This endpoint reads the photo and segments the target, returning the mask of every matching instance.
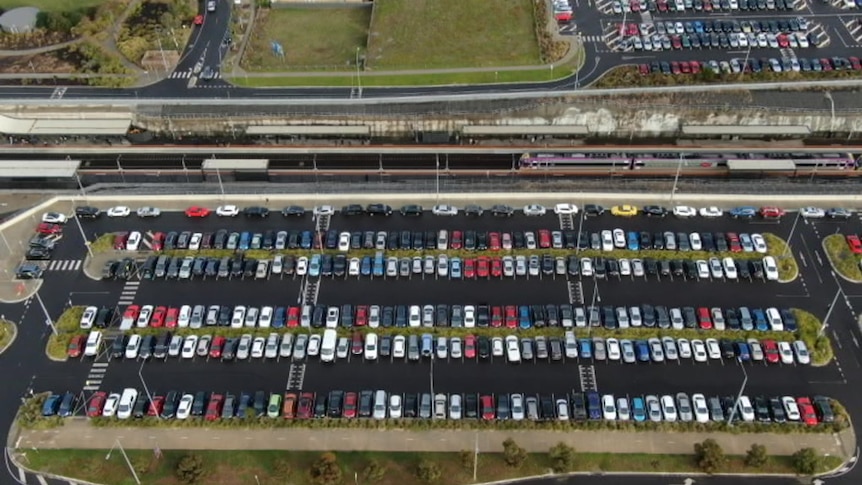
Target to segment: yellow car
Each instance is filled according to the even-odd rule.
[[[626,217],[630,217],[638,215],[638,207],[631,205],[621,205],[612,207],[611,214],[615,216]]]

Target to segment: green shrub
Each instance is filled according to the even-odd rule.
[[[521,447],[511,438],[507,438],[503,443],[504,452],[503,450],[505,464],[506,463],[509,467],[516,468],[520,468],[526,459],[527,457],[527,453],[525,449]]]
[[[427,459],[423,459],[417,466],[417,475],[420,480],[426,483],[433,483],[439,480],[442,475],[442,471],[439,465]]]
[[[560,442],[549,450],[549,457],[551,461],[553,470],[557,473],[564,473],[574,470],[576,453],[574,448],[562,442]]]
[[[828,364],[834,356],[834,352],[827,332],[820,335],[822,323],[819,319],[809,312],[797,308],[791,309],[797,320],[798,328],[795,335],[797,339],[804,341],[811,355],[811,360],[813,365],[822,366]]]
[[[805,475],[812,475],[818,471],[822,462],[822,457],[812,448],[802,448],[793,454],[791,458],[794,469],[800,474]]]
[[[337,462],[337,458],[335,454],[331,452],[326,452],[321,455],[312,465],[310,472],[310,476],[313,482],[318,485],[335,485],[340,483],[342,478],[342,471]]]
[[[179,481],[183,483],[192,485],[200,482],[206,472],[204,462],[201,456],[196,454],[191,453],[182,457],[178,462],[175,471],[175,473]]]
[[[766,464],[768,457],[767,451],[765,446],[755,443],[747,450],[744,461],[746,466],[754,468],[759,468]]]
[[[725,464],[726,460],[722,449],[715,440],[709,438],[700,443],[695,443],[694,448],[696,462],[699,468],[704,472],[709,474],[713,474],[721,470]]]
[[[374,483],[380,482],[384,477],[388,469],[378,461],[372,458],[368,463],[362,472],[362,476],[365,482]]]

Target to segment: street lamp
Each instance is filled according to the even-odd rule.
[[[131,473],[137,485],[140,485],[141,483],[130,461],[119,440],[120,439],[116,439],[114,443],[105,458],[106,461],[110,459],[113,451],[115,447],[118,448],[123,456],[127,466]]]
[[[43,301],[40,296],[38,290],[35,294],[36,299],[40,306],[43,312],[45,317],[45,321],[46,325],[50,326],[54,335],[58,333],[53,321]]]
[[[840,285],[828,309],[826,316],[825,316],[818,334],[818,337],[820,337],[824,334],[826,329],[829,325],[828,321],[831,315],[839,297],[843,292],[842,287],[841,289]]]
[[[740,404],[741,397],[743,396],[745,388],[747,384],[748,378],[747,372],[740,358],[737,358],[737,362],[739,363],[744,375],[744,378],[735,402],[727,421],[727,425],[731,426],[737,410]]]

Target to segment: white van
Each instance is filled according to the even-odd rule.
[[[84,352],[84,356],[91,357],[95,357],[98,353],[101,346],[102,338],[102,334],[99,330],[94,330],[89,333],[86,343]]]
[[[319,354],[322,362],[333,362],[335,359],[335,355],[338,338],[337,331],[332,329],[328,329],[324,331],[321,347]]]

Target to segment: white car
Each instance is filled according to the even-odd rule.
[[[377,360],[378,354],[378,336],[374,333],[369,333],[365,336],[364,351],[364,356],[365,360]]]
[[[141,346],[142,340],[141,336],[136,334],[132,334],[129,338],[125,348],[125,359],[137,359],[139,351]]]
[[[445,204],[441,204],[433,206],[432,211],[432,215],[443,216],[456,216],[458,213],[458,208],[454,206]]]
[[[233,217],[237,216],[240,212],[239,207],[235,205],[225,205],[219,206],[216,210],[216,215],[220,217]]]
[[[324,215],[326,216],[330,216],[335,214],[335,207],[331,205],[322,205],[320,206],[315,206],[313,210],[313,216],[320,216]]]
[[[612,421],[617,419],[616,401],[613,395],[607,394],[602,396],[602,414],[604,419],[607,420]]]
[[[309,261],[307,257],[302,256],[297,259],[296,264],[295,272],[297,276],[305,276],[308,271]]]
[[[697,215],[697,212],[695,208],[688,206],[679,206],[675,206],[673,209],[673,216],[685,218],[690,217]]]
[[[270,306],[265,306],[261,308],[258,318],[258,326],[262,328],[269,328],[272,322],[274,313],[274,308]]]
[[[510,335],[505,338],[505,343],[507,359],[510,363],[520,363],[521,357],[519,347],[519,342],[517,337],[513,335]]]
[[[351,232],[343,232],[339,235],[338,246],[338,250],[342,252],[346,252],[350,250],[350,246]]]
[[[800,340],[797,340],[792,343],[794,353],[796,360],[799,364],[810,364],[810,355],[806,345],[804,341]]]
[[[710,206],[708,207],[700,208],[699,213],[701,217],[712,218],[723,217],[723,211],[715,206]]]
[[[138,231],[132,231],[129,235],[127,239],[125,247],[127,251],[137,251],[139,248],[142,241],[142,234]]]
[[[697,260],[695,263],[697,271],[698,277],[700,279],[710,279],[710,270],[709,265],[706,260]]]
[[[780,357],[781,363],[784,364],[789,365],[794,363],[794,356],[791,344],[785,341],[778,341],[777,344],[778,350]]]
[[[144,305],[141,309],[139,315],[137,319],[136,326],[139,328],[144,328],[148,326],[150,318],[155,308],[151,305]]]
[[[613,246],[618,249],[624,249],[627,244],[625,232],[621,228],[617,228],[612,231],[613,242]]]
[[[663,416],[664,416],[664,421],[671,422],[675,422],[677,419],[677,415],[676,404],[672,396],[668,395],[663,395],[660,400],[661,407]]]
[[[42,222],[46,223],[57,224],[65,224],[67,221],[67,216],[63,214],[56,212],[45,212],[42,217]]]
[[[714,338],[707,338],[705,342],[707,353],[710,359],[717,360],[721,360],[721,353],[719,345],[718,340]]]
[[[555,205],[554,210],[555,214],[560,215],[573,215],[578,213],[578,208],[576,205],[568,203],[560,203]]]
[[[308,356],[315,356],[319,355],[322,343],[322,338],[320,334],[313,334],[309,336],[306,352]]]
[[[251,358],[262,358],[264,355],[266,343],[266,339],[263,337],[255,337],[252,343],[251,352]]]
[[[240,338],[237,348],[236,355],[236,359],[240,360],[244,360],[248,359],[252,340],[252,336],[249,334],[243,334]]]
[[[181,351],[181,357],[185,359],[190,359],[194,357],[199,337],[195,335],[190,335],[185,337]]]
[[[756,252],[763,254],[767,253],[767,246],[764,237],[760,234],[755,233],[750,236]]]
[[[184,420],[188,418],[191,414],[191,410],[194,400],[194,396],[191,394],[184,394],[180,400],[178,405],[177,410],[175,415],[176,419]]]
[[[733,258],[726,257],[722,259],[722,264],[725,276],[729,279],[737,279],[738,275],[737,274],[737,268]]]
[[[708,360],[708,356],[705,345],[703,341],[698,339],[694,339],[690,342],[691,344],[693,357],[696,362],[705,362]]]
[[[706,399],[704,395],[699,393],[691,395],[692,406],[696,422],[701,423],[705,423],[709,422],[710,418]]]
[[[779,279],[779,275],[777,265],[773,256],[767,256],[762,259],[766,279],[770,281],[776,281]]]
[[[557,399],[556,403],[557,419],[561,421],[569,421],[569,405],[567,399]]]
[[[524,400],[523,395],[519,394],[512,394],[510,399],[511,409],[511,419],[518,421],[524,419],[525,415],[524,404]]]
[[[89,329],[92,327],[98,312],[98,308],[94,306],[90,306],[85,309],[80,320],[80,329]]]
[[[753,422],[755,419],[755,412],[752,406],[750,398],[744,395],[740,396],[738,404],[738,410],[743,421],[748,422]]]
[[[504,341],[502,337],[493,337],[491,341],[492,351],[492,356],[497,357],[503,357],[505,353],[504,346]]]
[[[192,307],[189,305],[184,305],[180,307],[178,319],[178,326],[181,328],[185,328],[189,326],[192,313]]]
[[[131,388],[125,388],[121,396],[118,405],[116,415],[119,419],[127,419],[131,417],[134,407],[138,397],[138,390]]]
[[[801,414],[798,405],[796,401],[793,397],[789,396],[785,396],[780,399],[785,410],[788,421],[799,421],[801,418]]]
[[[107,398],[104,404],[102,412],[102,417],[113,417],[117,410],[121,396],[119,393],[111,393]]]
[[[681,338],[676,341],[676,345],[678,352],[679,358],[684,359],[688,359],[692,358],[693,354],[691,343],[688,339]]]
[[[279,358],[290,358],[292,354],[293,344],[293,334],[283,334],[279,347]]]
[[[392,354],[393,358],[403,359],[406,355],[406,337],[402,335],[398,335],[393,338],[392,349]]]
[[[692,251],[701,251],[703,247],[701,238],[699,233],[693,231],[689,236],[690,247]]]
[[[108,217],[127,217],[131,214],[131,209],[126,206],[115,206],[107,210],[106,213]]]
[[[530,204],[523,207],[523,213],[528,216],[542,216],[546,214],[546,210],[543,206],[536,204]]]
[[[139,218],[154,218],[160,216],[161,212],[159,208],[149,206],[145,206],[137,209],[136,213]]]
[[[810,207],[804,207],[800,209],[800,213],[801,217],[806,218],[817,218],[815,219],[824,218],[826,214],[825,210],[821,208],[808,206]]]

